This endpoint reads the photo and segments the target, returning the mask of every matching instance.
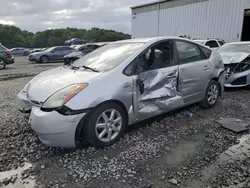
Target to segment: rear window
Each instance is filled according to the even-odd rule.
[[[221,46],[225,44],[223,41],[218,41]]]
[[[219,47],[218,43],[215,41],[208,41],[205,45],[210,47],[211,48],[215,48]]]
[[[212,51],[202,46],[200,46],[200,47],[202,51],[205,55],[206,59],[209,59],[212,53]]]

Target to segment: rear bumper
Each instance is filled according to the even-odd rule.
[[[15,63],[15,60],[13,56],[11,58],[5,59],[6,64],[11,64]]]

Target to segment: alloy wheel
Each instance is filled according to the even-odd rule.
[[[210,105],[216,104],[214,103],[216,102],[218,98],[219,92],[218,86],[216,84],[212,84],[209,88],[207,95],[207,100]]]
[[[0,59],[0,70],[5,68],[5,64],[4,61]]]
[[[122,117],[120,113],[116,110],[114,109],[110,109],[105,111],[98,117],[95,127],[95,132],[98,139],[103,142],[109,142],[115,139],[119,134],[121,130],[122,126]]]

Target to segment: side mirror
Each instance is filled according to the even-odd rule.
[[[56,51],[54,49],[50,51],[53,53]]]

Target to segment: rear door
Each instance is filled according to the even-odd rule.
[[[179,69],[179,73],[180,91],[183,97],[184,103],[187,104],[202,100],[203,99],[204,91],[207,87],[208,81],[210,77],[210,66],[209,61],[205,56],[198,46],[198,44],[192,43],[187,41],[183,41],[177,40],[176,43],[176,47],[178,54]]]
[[[183,105],[183,101],[180,91],[179,93],[178,74],[178,66],[176,58],[174,54],[173,46],[174,44],[172,40],[167,40],[155,44],[150,47],[146,50],[135,60],[136,70],[137,76],[136,74],[134,82],[135,88],[135,96],[133,97],[134,101],[134,107],[137,120],[143,120],[163,113],[179,107]]]

